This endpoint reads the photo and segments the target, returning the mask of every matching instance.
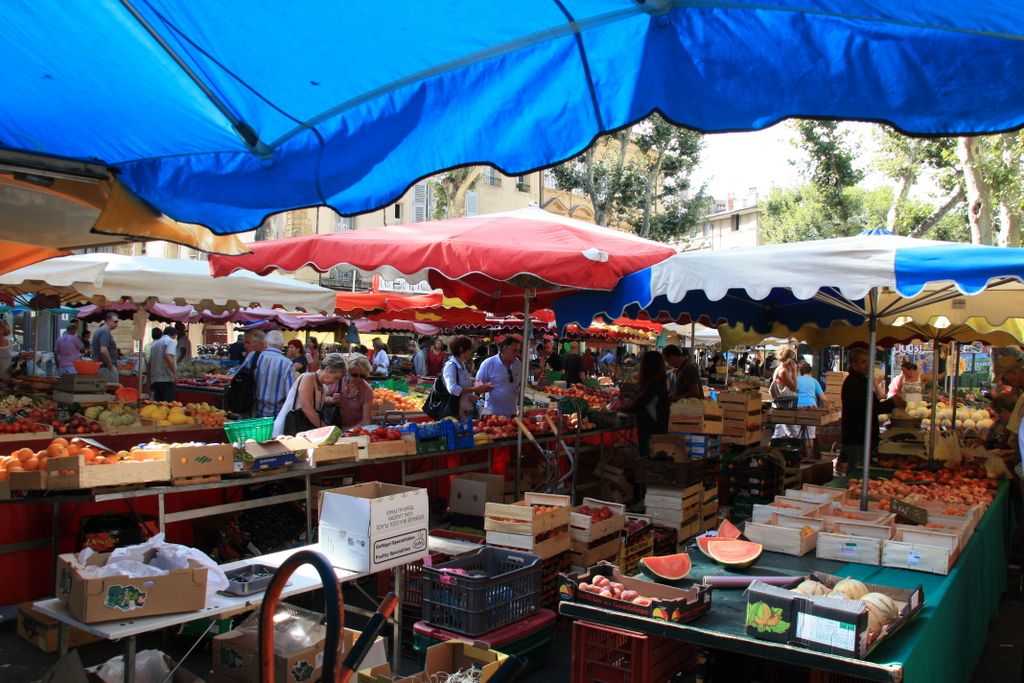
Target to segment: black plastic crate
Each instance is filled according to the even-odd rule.
[[[533,613],[539,608],[541,581],[541,560],[535,555],[492,547],[485,547],[435,567],[423,567],[423,620],[446,630],[469,636],[477,636],[513,623]]]

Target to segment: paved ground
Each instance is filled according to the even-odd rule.
[[[1012,570],[1010,577],[1010,590],[1003,596],[998,617],[991,624],[986,650],[970,683],[1005,683],[1020,681],[1024,656],[1024,603],[1017,590],[1019,574]],[[23,683],[38,681],[56,660],[56,656],[43,654],[16,636],[13,622],[0,623],[0,681]],[[566,683],[570,680],[571,648],[570,627],[562,622],[557,630],[547,667],[523,679],[522,683]],[[807,678],[791,670],[784,672],[765,670],[761,662],[743,662],[730,655],[720,661],[720,666],[728,666],[728,674],[724,671],[710,680],[732,683],[742,680],[755,681],[770,681],[783,680],[787,683],[797,683]],[[182,637],[153,635],[139,640],[139,649],[159,648],[178,659],[194,642]],[[121,646],[113,643],[98,643],[82,649],[82,657],[86,665],[97,664],[121,653]],[[190,655],[188,668],[198,673],[209,669],[210,651],[208,643],[203,643]],[[415,671],[415,662],[406,659],[403,674]]]

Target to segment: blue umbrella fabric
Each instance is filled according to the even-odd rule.
[[[105,163],[139,196],[177,221],[205,224],[219,235],[253,229],[270,213],[324,203],[347,215],[382,207],[396,199],[418,178],[465,164],[491,163],[513,175],[551,165],[580,153],[597,136],[643,119],[656,110],[678,124],[709,132],[763,128],[790,116],[886,121],[907,132],[924,135],[996,132],[1024,125],[1024,5],[996,1],[908,0],[899,3],[835,0],[691,3],[662,0],[526,0],[487,3],[460,1],[369,3],[313,1],[297,4],[263,1],[102,0],[66,3],[57,11],[48,3],[11,3],[4,15],[4,97],[0,99],[0,150]]]
[[[825,329],[837,321],[859,326],[872,315],[888,322],[903,318],[927,325],[942,321],[970,325],[979,319],[995,326],[1020,313],[1018,301],[1024,292],[1024,249],[960,244],[901,237],[875,229],[856,236],[722,251],[683,253],[624,278],[611,292],[590,292],[566,296],[553,304],[559,325],[588,323],[597,315],[616,317],[644,311],[653,318],[746,326],[760,332],[769,332],[779,323],[794,331],[810,323]],[[867,299],[872,290],[879,292],[877,307]]]

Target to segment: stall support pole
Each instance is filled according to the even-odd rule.
[[[928,451],[930,463],[934,463],[934,456],[938,435],[939,425],[937,424],[938,382],[939,340],[936,332],[936,337],[932,340],[933,351],[932,364],[932,379],[930,395],[931,407],[930,419],[931,419],[929,434],[929,447]]]
[[[960,358],[960,343],[953,341],[954,351],[954,358],[952,366],[952,371],[947,370],[947,375],[950,379],[950,390],[949,394],[952,407],[952,412],[951,423],[955,426],[957,415],[958,394]],[[949,368],[948,362],[946,367]]]
[[[529,379],[530,365],[530,333],[531,327],[529,319],[530,306],[529,289],[524,289],[524,314],[523,341],[521,349],[521,382],[519,400],[519,417],[523,418],[525,414],[525,395]],[[523,454],[523,435],[521,430],[517,430],[517,441],[514,473],[515,479],[514,494],[517,501],[520,496],[521,462]],[[537,372],[541,372],[544,368],[539,368]]]
[[[877,339],[877,325],[878,293],[877,288],[872,288],[869,294],[871,305],[869,312],[869,327],[867,379],[867,388],[865,400],[865,419],[863,448],[862,477],[860,507],[862,511],[868,511],[869,471],[875,418],[873,412],[875,398],[874,393],[874,369]]]

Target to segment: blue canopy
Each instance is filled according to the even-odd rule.
[[[924,135],[996,132],[1024,125],[1024,5],[986,0],[907,0],[898,3],[834,0],[690,3],[667,0],[519,0],[515,2],[282,2],[145,0],[7,3],[3,31],[4,98],[0,99],[0,162],[12,151],[98,162],[112,167],[132,190],[173,219],[207,225],[220,234],[252,229],[269,213],[324,203],[347,215],[394,202],[416,179],[464,164],[491,163],[513,175],[550,165],[582,152],[597,135],[631,124],[658,110],[678,124],[706,131],[758,129],[792,116],[886,121],[907,132]]]
[[[613,318],[644,311],[653,318],[746,326],[765,334],[780,324],[793,331],[811,323],[825,329],[837,321],[859,326],[873,316],[886,322],[911,319],[922,324],[966,324],[978,330],[1021,316],[1019,302],[1024,293],[1024,249],[949,243],[896,236],[883,230],[871,230],[856,236],[731,250],[681,253],[652,267],[623,278],[611,292],[584,292],[559,299],[553,304],[559,325],[577,323],[585,326],[598,314]],[[878,295],[877,304],[869,295]]]

